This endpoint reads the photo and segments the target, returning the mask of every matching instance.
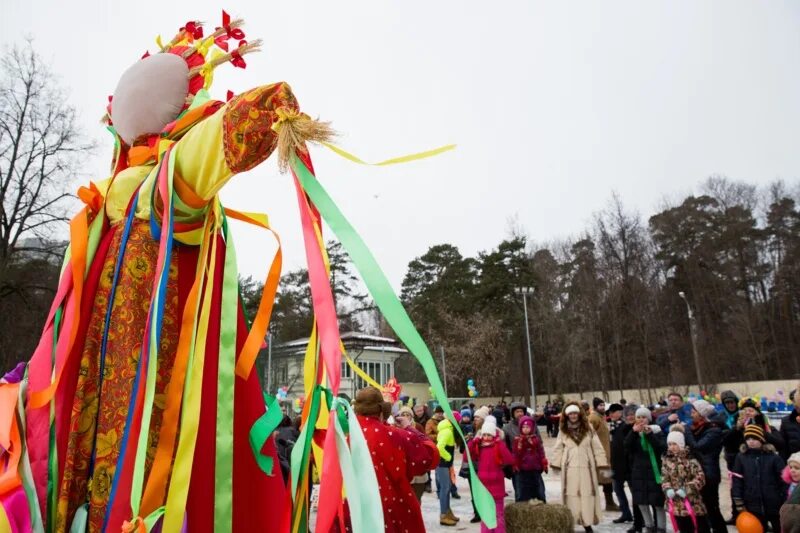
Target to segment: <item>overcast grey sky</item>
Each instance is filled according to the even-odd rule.
[[[509,217],[515,216],[534,241],[545,241],[579,233],[616,190],[626,204],[649,217],[663,198],[686,194],[712,172],[762,185],[780,177],[794,182],[800,174],[800,69],[800,3],[787,1],[570,1],[361,0],[220,3],[203,1],[65,2],[50,0],[0,0],[0,40],[5,44],[20,43],[25,35],[34,36],[36,49],[52,63],[80,112],[87,131],[102,143],[97,156],[86,161],[88,176],[106,178],[111,141],[98,121],[121,73],[147,49],[154,50],[157,33],[168,39],[192,17],[218,26],[221,7],[246,19],[247,38],[264,38],[264,52],[249,57],[247,70],[218,67],[211,95],[224,99],[227,88],[236,92],[283,79],[291,84],[304,111],[332,122],[342,134],[339,144],[366,159],[375,160],[456,142],[459,150],[426,161],[386,168],[358,167],[318,147],[313,153],[317,174],[371,248],[397,289],[409,261],[435,243],[450,242],[469,255],[496,246],[505,234]],[[224,203],[239,210],[264,210],[283,239],[289,269],[304,264],[299,218],[290,180],[270,162],[235,178],[222,193]],[[273,249],[267,238],[242,226],[235,229],[242,271],[264,277]]]

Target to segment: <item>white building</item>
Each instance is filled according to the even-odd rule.
[[[395,375],[394,362],[403,354],[409,353],[395,339],[356,332],[347,332],[340,335],[347,353],[356,365],[377,382],[383,384]],[[272,380],[265,380],[271,384],[268,392],[274,394],[277,389],[284,386],[288,387],[288,397],[292,399],[303,396],[303,370],[304,358],[309,339],[303,338],[274,345],[271,360]],[[340,393],[352,399],[357,391],[368,384],[356,374],[343,357],[341,374]]]

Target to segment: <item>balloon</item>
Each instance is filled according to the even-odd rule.
[[[473,379],[468,379],[467,382],[468,385],[470,386],[474,385],[474,383]]]
[[[764,533],[763,527],[758,519],[752,514],[746,511],[742,511],[738,516],[736,522],[737,530],[741,533]]]
[[[704,390],[700,392],[701,397],[705,397],[707,396],[707,392]]]
[[[471,389],[468,393],[469,397],[473,397],[475,396],[475,392],[472,390]]]

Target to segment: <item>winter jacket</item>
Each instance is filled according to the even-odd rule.
[[[425,434],[434,441],[437,441],[438,431],[438,425],[443,419],[439,419],[432,417],[425,423]]]
[[[549,465],[561,469],[561,494],[564,504],[570,509],[577,525],[584,526],[591,526],[599,523],[602,514],[598,484],[597,467],[608,467],[608,461],[603,446],[591,426],[586,422],[586,431],[574,437],[567,431],[559,431],[553,451],[553,459]]]
[[[425,528],[420,507],[411,487],[406,453],[398,443],[396,428],[388,426],[376,417],[357,415],[358,421],[362,429],[371,457],[378,483],[385,525],[385,531],[395,533],[406,531],[423,533]]]
[[[720,456],[723,445],[723,423],[717,417],[713,417],[709,421],[700,425],[695,424],[692,428],[685,430],[686,445],[696,453],[702,465],[707,484],[712,485],[716,485],[721,482],[720,461]]]
[[[784,446],[782,450],[782,455],[785,460],[792,454],[800,451],[800,422],[797,421],[800,417],[795,407],[789,414],[782,418],[780,428],[780,434],[784,442]]]
[[[523,471],[536,471],[541,472],[547,467],[547,461],[545,456],[543,443],[541,439],[535,435],[532,434],[528,435],[520,435],[514,439],[512,452],[515,458],[515,463],[518,468]]]
[[[425,475],[431,470],[437,468],[439,461],[439,454],[438,449],[434,443],[425,435],[417,430],[412,424],[409,428],[390,427],[388,433],[394,443],[402,449],[405,455],[407,470],[407,477],[414,482],[413,479]]]
[[[684,404],[682,407],[676,410],[670,410],[664,413],[657,418],[655,423],[662,428],[662,432],[667,433],[671,425],[676,424],[668,419],[671,414],[677,414],[680,422],[685,425],[690,425],[692,420],[691,415],[691,404]]]
[[[675,453],[668,451],[662,456],[662,488],[665,493],[670,489],[677,491],[682,488],[686,494],[685,498],[689,501],[694,512],[698,516],[707,514],[701,495],[701,490],[705,483],[705,477],[700,463],[687,447]],[[680,496],[675,496],[673,503],[675,516],[690,516]]]
[[[744,444],[735,461],[732,480],[732,495],[734,502],[737,506],[742,506],[751,513],[762,515],[778,513],[782,504],[785,503],[787,486],[781,476],[785,464],[772,445],[766,444],[760,449],[749,449]]]
[[[448,467],[452,466],[455,449],[455,441],[453,427],[450,421],[444,418],[437,426],[437,446],[440,456],[439,467]]]
[[[607,423],[604,416],[596,411],[592,411],[589,416],[588,420],[598,437],[607,457],[611,457],[610,440],[610,435]],[[611,478],[605,478],[607,483],[611,483]]]
[[[502,439],[496,437],[491,445],[484,446],[481,438],[477,437],[470,442],[470,452],[474,458],[477,458],[477,473],[480,480],[495,499],[502,499],[505,495],[505,478],[503,470],[503,466],[513,465],[514,458],[504,443]]]
[[[611,443],[610,447],[611,453],[611,465],[615,480],[630,481],[630,459],[625,450],[625,439],[628,434],[632,432],[633,425],[624,423],[611,432]]]
[[[512,414],[512,419],[502,427],[505,437],[505,443],[510,450],[513,446],[514,440],[520,433],[519,421],[513,418],[513,412],[520,408],[525,409],[525,405],[520,402],[512,402],[510,406],[510,410]],[[534,424],[533,426],[535,435],[540,437],[538,426],[534,420]]]
[[[625,439],[625,448],[630,458],[630,485],[634,505],[651,505],[659,507],[664,506],[664,494],[660,485],[657,481],[650,454],[641,445],[641,434],[650,443],[656,463],[655,467],[660,476],[661,466],[661,458],[666,449],[666,438],[664,432],[638,433],[632,430]]]
[[[571,511],[577,525],[588,526],[598,524],[602,514],[597,467],[608,467],[608,462],[603,448],[598,438],[587,421],[586,431],[574,437],[567,431],[560,431],[557,438],[552,457],[551,466],[561,469],[561,479],[562,501]]]

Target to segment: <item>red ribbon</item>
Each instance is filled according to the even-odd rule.
[[[185,26],[180,28],[180,30],[184,30],[188,33],[195,39],[201,39],[203,36],[203,29],[201,25],[197,24],[193,21],[188,21]]]
[[[230,61],[236,67],[244,69],[246,68],[246,63],[243,58],[239,51],[239,50],[248,43],[244,40],[239,42],[239,47],[235,50],[230,53],[232,57]]]
[[[235,95],[233,91],[229,90],[227,90],[226,101],[229,101],[233,99]]]
[[[140,59],[144,59],[150,56],[149,50],[148,49]]]

